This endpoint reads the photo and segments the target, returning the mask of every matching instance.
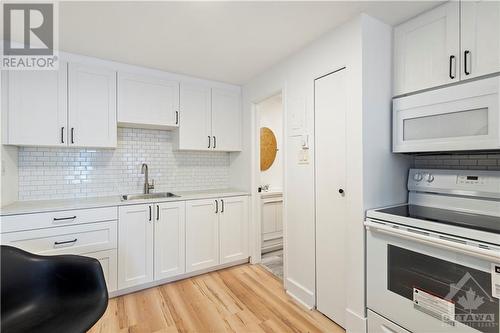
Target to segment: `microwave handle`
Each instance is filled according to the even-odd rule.
[[[372,230],[384,234],[390,235],[428,245],[448,250],[450,250],[474,257],[492,262],[500,262],[500,253],[495,254],[494,250],[481,249],[467,245],[430,237],[417,233],[397,229],[373,222],[369,221],[365,221],[366,230]]]

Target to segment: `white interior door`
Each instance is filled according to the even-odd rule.
[[[220,263],[222,264],[248,258],[248,201],[246,196],[240,197],[229,197],[221,199],[219,224],[220,228]]]
[[[212,267],[219,264],[219,214],[220,206],[216,199],[204,199],[200,200],[186,201],[186,272],[191,272]]]
[[[461,73],[463,79],[484,75],[500,71],[500,2],[496,1],[461,1],[461,38],[462,58]]]
[[[121,289],[153,281],[153,209],[152,205],[143,204],[145,205],[132,205],[119,207],[118,248],[118,288]]]
[[[77,64],[69,64],[69,71],[69,145],[77,147],[108,147],[112,148],[116,147],[117,141],[117,123],[116,100],[116,72],[105,68],[101,68]]]
[[[194,84],[182,83],[180,90],[180,123],[182,124],[177,131],[178,148],[181,150],[212,150],[212,136],[211,127],[212,123],[211,116],[211,91],[210,87],[200,84],[198,85]]]
[[[57,71],[50,70],[44,71],[7,71],[1,74],[7,77],[6,88],[2,90],[9,92],[4,96],[8,101],[8,139],[6,143],[18,145],[61,146],[67,146],[67,62],[61,62]]]
[[[214,141],[212,146],[215,150],[224,151],[240,151],[242,138],[241,127],[241,104],[240,100],[241,96],[240,92],[226,89],[212,88],[212,135],[215,141]]]
[[[185,273],[185,202],[180,202],[160,203],[155,206],[154,242],[155,280],[158,280]]]
[[[346,296],[346,231],[346,201],[345,196],[349,189],[345,189],[346,177],[346,136],[345,131],[346,113],[349,109],[349,93],[347,87],[347,69],[342,69],[319,79],[315,80],[315,129],[316,215],[316,293],[318,310],[341,326],[345,326]]]

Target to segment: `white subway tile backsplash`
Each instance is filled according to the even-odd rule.
[[[221,152],[196,152],[174,151],[171,133],[167,131],[125,128],[118,128],[118,149],[35,148],[22,146],[19,150],[19,200],[58,199],[115,195],[127,193],[139,193],[143,190],[144,177],[141,173],[141,163],[148,163],[150,178],[155,180],[155,191],[173,191],[224,188],[229,186],[229,153]]]

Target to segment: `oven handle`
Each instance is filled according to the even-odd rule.
[[[492,262],[500,262],[500,253],[496,255],[494,250],[482,249],[445,240],[434,238],[416,233],[403,230],[400,230],[377,223],[369,221],[365,221],[366,230],[373,230],[385,234],[391,235],[405,239],[415,241],[424,244],[444,249],[451,250]]]

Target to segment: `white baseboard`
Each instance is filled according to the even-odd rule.
[[[360,316],[349,309],[346,309],[346,317],[345,328],[347,333],[367,333],[367,318]]]
[[[175,276],[170,278],[154,281],[124,289],[117,290],[109,293],[109,297],[112,298],[146,289],[172,282],[188,278],[199,275],[218,270],[238,265],[244,264],[249,262],[249,259],[247,258],[230,263],[216,266],[202,270],[197,271]]]
[[[311,309],[315,306],[315,298],[314,293],[301,285],[292,279],[287,278],[286,289],[287,294],[288,294],[297,301],[305,306],[306,308]]]

